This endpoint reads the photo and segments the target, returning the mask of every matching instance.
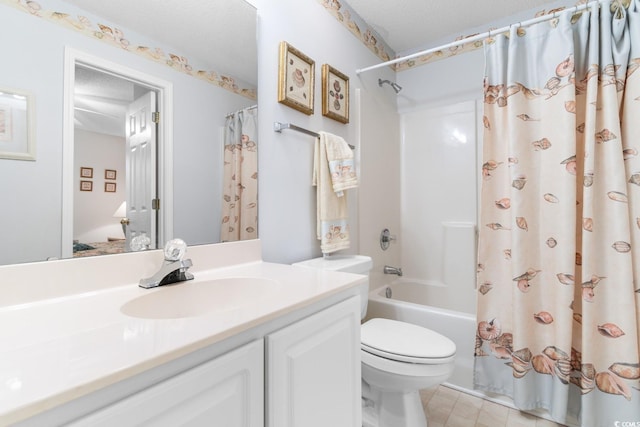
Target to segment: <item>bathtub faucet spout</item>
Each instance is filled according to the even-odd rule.
[[[403,276],[402,269],[398,267],[394,267],[385,265],[383,269],[384,274],[395,274],[399,276]]]

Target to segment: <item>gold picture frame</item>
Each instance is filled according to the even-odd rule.
[[[283,40],[280,44],[279,55],[278,102],[288,106],[308,115],[312,115],[314,111],[315,62],[310,58]]]
[[[349,122],[349,77],[327,64],[322,64],[322,115],[330,118],[345,124]]]

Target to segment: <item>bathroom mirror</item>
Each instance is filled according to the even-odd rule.
[[[244,0],[166,1],[160,5],[154,0],[100,2],[96,0],[44,0],[40,2],[0,0],[0,47],[6,60],[0,70],[0,85],[31,96],[29,103],[33,108],[35,162],[0,157],[0,194],[3,200],[0,218],[0,265],[39,261],[62,257],[62,246],[73,242],[62,242],[64,192],[82,193],[88,204],[98,205],[98,200],[107,199],[110,211],[105,214],[112,230],[108,235],[118,239],[122,232],[118,210],[124,187],[124,162],[88,162],[70,172],[62,170],[63,161],[64,107],[65,87],[65,50],[70,48],[89,53],[168,82],[172,87],[173,122],[170,131],[173,141],[170,163],[172,167],[173,213],[171,220],[172,236],[183,238],[190,245],[220,242],[223,165],[223,131],[227,114],[257,105],[257,73],[256,9]],[[73,189],[63,188],[64,173],[72,173]],[[107,110],[100,112],[83,112],[96,119],[111,115]],[[105,100],[95,94],[84,99],[98,104]],[[83,103],[76,111],[93,109]]]

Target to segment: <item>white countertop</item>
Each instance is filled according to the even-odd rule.
[[[13,305],[0,307],[0,426],[22,420],[193,352],[349,289],[360,286],[367,281],[366,277],[345,273],[327,272],[259,261],[252,261],[229,267],[194,271],[196,279],[175,285],[148,290],[138,287],[136,283],[105,288]],[[152,319],[132,317],[123,313],[120,307],[135,298],[155,292],[166,292],[181,287],[208,286],[207,281],[231,277],[267,278],[278,282],[269,292],[260,292],[260,296],[246,295],[246,304],[231,306],[224,310],[203,313],[197,316],[172,319]],[[221,286],[217,302],[225,299],[225,290]]]

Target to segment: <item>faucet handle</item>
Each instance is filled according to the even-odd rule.
[[[383,229],[380,235],[380,245],[383,251],[388,249],[391,242],[397,240],[396,236],[391,234],[389,230],[390,229],[384,228],[386,229]]]
[[[181,239],[172,239],[167,242],[164,248],[164,255],[166,261],[180,261],[184,256],[186,252],[187,246],[185,242]]]
[[[147,234],[143,232],[136,236],[131,239],[130,246],[131,250],[135,252],[138,251],[148,250],[151,243],[151,239],[146,235]]]

